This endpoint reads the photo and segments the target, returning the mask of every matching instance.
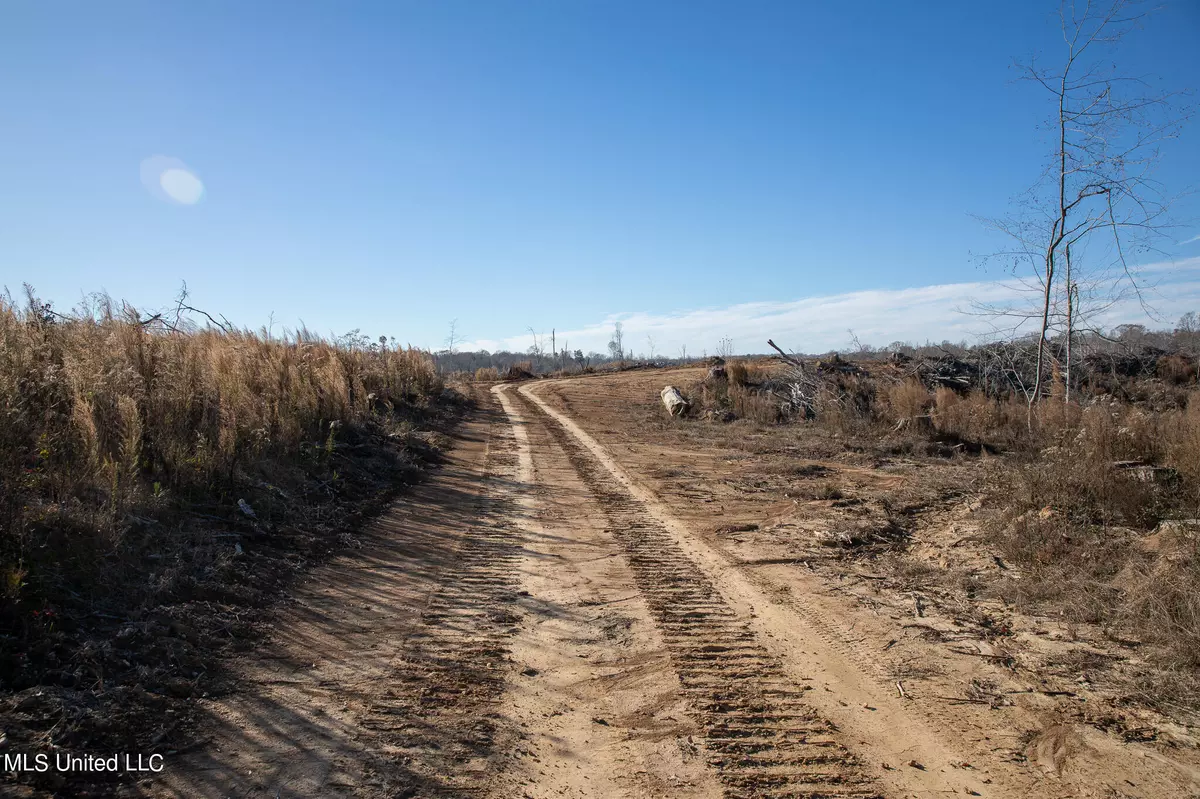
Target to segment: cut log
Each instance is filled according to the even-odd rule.
[[[673,417],[681,416],[688,409],[689,404],[679,391],[678,389],[672,386],[666,386],[661,393],[661,398],[663,403],[669,414]]]

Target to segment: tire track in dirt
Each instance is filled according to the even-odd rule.
[[[557,381],[526,386],[519,390],[580,445],[621,489],[642,506],[643,513],[666,531],[669,539],[704,574],[757,635],[757,641],[776,657],[793,682],[813,685],[805,700],[817,713],[840,729],[839,740],[850,742],[863,765],[888,795],[929,796],[960,792],[982,796],[1017,795],[1029,783],[989,770],[982,774],[969,764],[955,732],[948,733],[943,724],[930,718],[906,698],[897,697],[894,685],[882,685],[878,678],[877,653],[864,651],[827,623],[816,623],[822,615],[818,607],[810,607],[802,595],[789,596],[787,602],[762,574],[700,536],[677,518],[653,492],[633,478],[628,470],[575,419],[548,403],[538,393],[567,381]]]
[[[382,736],[396,756],[429,778],[420,796],[484,795],[493,766],[492,753],[509,745],[515,734],[498,723],[497,702],[505,690],[508,667],[508,642],[521,618],[512,611],[517,595],[516,564],[522,554],[520,529],[515,522],[515,500],[512,480],[518,464],[510,427],[491,441],[484,469],[487,485],[475,502],[474,523],[456,551],[453,566],[438,591],[433,594],[401,657],[392,663],[391,686],[370,703],[360,724]]]
[[[622,484],[613,477],[599,460],[522,392],[515,392],[531,418],[541,419],[589,490],[600,500],[610,534],[622,545],[636,581],[667,646],[673,664],[703,732],[704,748],[730,799],[757,797],[880,797],[880,789],[837,737],[837,730],[803,699],[810,687],[793,681],[701,569],[680,549],[670,534]]]
[[[495,704],[505,689],[509,640],[520,617],[510,610],[516,598],[515,565],[521,553],[519,529],[512,523],[509,498],[497,496],[494,491],[480,504],[480,525],[456,553],[457,565],[440,591],[433,596],[403,656],[393,664],[392,686],[370,704],[361,724],[382,735],[418,769],[429,773],[431,778],[448,783],[451,790],[421,795],[462,795],[486,793],[483,777],[490,769],[488,758],[508,731],[498,726]]]
[[[525,558],[517,568],[523,576],[521,598],[522,626],[511,642],[512,676],[500,710],[508,724],[522,733],[518,746],[508,751],[507,766],[493,783],[494,797],[641,799],[666,796],[693,799],[716,799],[724,790],[693,741],[699,733],[665,647],[619,543],[609,534],[601,508],[541,419],[526,419],[505,386],[494,390],[515,430],[518,447],[518,479],[526,490],[520,493]]]
[[[462,433],[444,468],[362,532],[361,545],[313,573],[280,614],[274,638],[238,667],[236,690],[207,704],[196,751],[169,762],[169,769],[143,795],[182,797],[459,797],[486,794],[498,766],[495,754],[510,747],[517,734],[499,719],[497,709],[509,669],[508,640],[519,618],[513,612],[522,532],[514,522],[516,453],[513,432],[493,400]]]

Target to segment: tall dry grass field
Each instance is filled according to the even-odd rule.
[[[269,482],[280,469],[328,455],[345,434],[399,405],[427,403],[443,390],[431,358],[423,352],[380,345],[337,345],[303,330],[283,340],[245,331],[171,329],[158,320],[144,324],[135,311],[102,298],[92,311],[63,318],[31,298],[26,306],[0,297],[0,611],[1,631],[20,638],[41,606],[68,591],[86,605],[91,591],[119,570],[131,530],[154,530],[155,520],[181,507],[236,503],[239,485]],[[151,593],[156,587],[127,581],[121,589]]]

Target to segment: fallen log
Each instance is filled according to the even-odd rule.
[[[662,391],[660,395],[663,403],[669,414],[673,417],[681,416],[689,407],[689,404],[676,387],[670,386],[666,386]]]

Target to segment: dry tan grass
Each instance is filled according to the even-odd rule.
[[[431,358],[425,352],[376,345],[337,345],[302,331],[287,339],[271,339],[246,331],[199,330],[179,332],[140,323],[136,312],[103,301],[94,315],[65,318],[31,300],[27,308],[0,298],[0,568],[0,585],[11,600],[19,596],[26,583],[38,581],[29,564],[66,540],[99,554],[116,547],[131,518],[151,515],[167,496],[213,497],[229,489],[239,472],[258,464],[320,456],[331,449],[344,432],[402,403],[424,403],[443,389]]]
[[[1043,448],[1015,463],[996,466],[991,483],[992,503],[1001,510],[988,527],[1005,557],[1025,570],[1023,578],[1004,588],[1013,600],[1034,606],[1056,609],[1070,618],[1113,627],[1154,647],[1163,690],[1169,693],[1195,682],[1200,658],[1200,529],[1185,520],[1197,518],[1200,457],[1200,401],[1191,401],[1186,409],[1154,413],[1119,403],[1084,406],[1046,402],[1037,414],[1036,436]]]
[[[1153,553],[1148,553],[1143,546],[1124,566],[1119,581],[1124,599],[1118,611],[1120,620],[1127,628],[1138,630],[1142,637],[1167,653],[1170,667],[1195,670],[1200,666],[1200,529],[1188,526],[1170,527],[1156,536]]]
[[[134,741],[147,747],[192,713],[189,697],[221,657],[257,640],[267,610],[297,574],[332,550],[352,543],[356,525],[417,476],[463,405],[446,392],[428,354],[347,336],[334,344],[302,331],[285,339],[143,318],[103,298],[71,318],[33,300],[23,308],[0,296],[0,695],[0,723],[12,740],[113,751]],[[29,711],[14,712],[13,695],[46,697]]]
[[[760,365],[752,361],[740,360],[734,360],[727,365],[727,375],[729,384],[742,387],[756,385],[764,379],[766,372]]]
[[[500,379],[499,372],[496,367],[479,367],[474,374],[474,380],[477,382],[495,382]]]
[[[728,381],[733,385],[738,386],[745,386],[748,381],[748,370],[744,361],[731,361],[727,366],[726,372]]]
[[[787,418],[780,401],[774,397],[749,390],[744,385],[734,384],[731,371],[730,384],[727,391],[728,401],[731,409],[737,417],[750,419],[765,424],[773,424],[781,422]]]
[[[1007,447],[1026,442],[1028,438],[1026,406],[1014,398],[1004,399],[991,398],[977,390],[964,396],[946,388],[939,388],[936,393],[933,421],[937,432],[964,440],[989,443]]]
[[[884,400],[885,411],[894,421],[910,420],[927,414],[933,403],[933,398],[927,388],[914,378],[889,386],[882,392]]]
[[[1200,392],[1191,395],[1185,410],[1173,415],[1167,422],[1169,434],[1161,444],[1166,453],[1167,459],[1171,466],[1179,471],[1187,486],[1200,487]],[[1190,499],[1200,508],[1200,496],[1194,493]]]

